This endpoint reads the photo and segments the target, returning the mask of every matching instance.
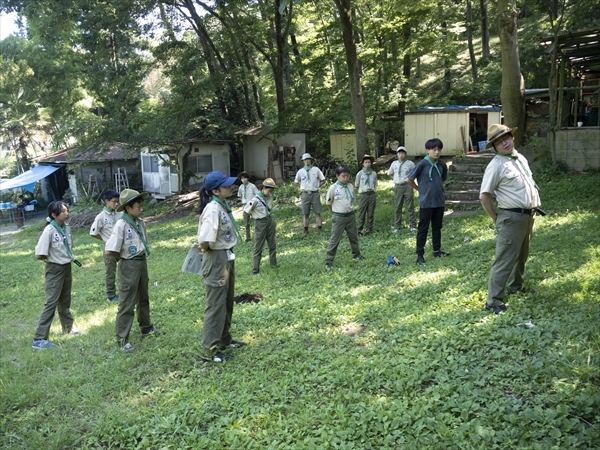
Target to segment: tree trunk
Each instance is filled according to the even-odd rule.
[[[502,60],[502,80],[501,93],[502,107],[506,125],[512,128],[516,127],[520,128],[514,133],[515,147],[522,146],[526,120],[525,101],[524,91],[525,89],[523,76],[520,71],[519,49],[518,42],[516,0],[498,0],[499,16],[498,30],[500,39]]]
[[[473,32],[472,15],[472,11],[471,0],[466,0],[466,26],[467,32],[468,46],[471,64],[471,71],[474,84],[477,81],[478,76],[477,69],[477,64],[473,44]]]
[[[354,36],[351,0],[334,0],[339,12],[348,69],[352,109],[355,124],[357,161],[361,161],[368,147],[368,137],[367,130],[366,115],[361,83],[361,65],[357,55],[356,41]]]
[[[487,6],[487,0],[480,0],[481,17],[482,37],[482,58],[490,58],[489,39],[488,11]]]

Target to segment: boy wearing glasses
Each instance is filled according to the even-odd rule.
[[[416,242],[417,264],[421,265],[425,263],[424,256],[424,250],[430,223],[432,228],[433,257],[445,257],[450,255],[441,250],[441,232],[445,208],[445,194],[443,185],[447,178],[448,169],[445,162],[439,158],[444,145],[440,139],[435,138],[427,141],[425,145],[427,156],[417,164],[407,178],[407,182],[411,187],[419,192],[419,218]]]
[[[90,230],[90,237],[101,240],[106,243],[112,234],[113,228],[117,221],[122,216],[122,212],[117,212],[116,210],[119,204],[119,193],[113,190],[109,190],[103,194],[104,209],[97,215],[92,224]],[[118,298],[116,294],[115,283],[115,277],[117,266],[117,258],[105,254],[103,249],[105,268],[105,284],[107,299],[108,302],[114,303],[118,302]]]

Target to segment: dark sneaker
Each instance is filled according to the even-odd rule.
[[[360,260],[365,260],[365,257],[363,255],[360,255],[353,257],[353,260],[357,261]]]
[[[155,328],[153,328],[153,329],[146,333],[142,333],[141,338],[142,336],[142,339],[152,336],[156,336],[164,333],[162,331]]]
[[[358,231],[358,236],[363,236],[363,232],[362,231]]]
[[[228,347],[231,348],[239,348],[247,346],[247,343],[240,341],[232,340]]]
[[[365,232],[364,235],[365,236],[369,236],[371,233],[371,231],[369,230]]]
[[[220,352],[216,352],[211,358],[206,357],[202,357],[202,361],[208,362],[221,363],[234,357],[232,354],[228,354]]]
[[[303,235],[306,236],[309,234],[308,231],[309,230],[304,230]]]
[[[424,265],[425,263],[425,261],[423,255],[418,255],[416,262],[417,265]]]
[[[110,298],[107,298],[107,301],[111,303],[117,303],[118,301],[118,297],[116,296],[114,296]]]
[[[330,269],[334,268],[333,267],[332,263],[326,263],[326,269],[330,270]]]
[[[434,253],[433,251],[433,256],[436,257],[445,257],[450,256],[450,254],[446,252],[442,251],[435,251]]]
[[[504,304],[503,304],[496,306],[490,306],[486,304],[485,309],[487,311],[491,311],[495,314],[499,314],[503,312],[507,311],[507,306]]]
[[[259,275],[259,271],[255,270],[253,270],[252,273],[253,276],[257,276]]]
[[[248,238],[244,241],[247,242],[251,242],[251,240],[252,239]]]
[[[48,349],[54,347],[54,344],[46,340],[34,340],[32,343],[32,348],[35,349],[43,350]]]

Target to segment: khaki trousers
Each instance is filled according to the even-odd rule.
[[[525,266],[529,253],[529,247],[533,229],[534,219],[533,215],[522,214],[499,209],[495,226],[497,230],[495,259],[491,268],[488,289],[487,305],[491,307],[502,305],[505,297],[505,287],[508,283],[509,290],[516,291],[523,287]]]
[[[246,241],[249,241],[251,238],[251,215],[245,212],[243,212],[244,225],[245,229],[246,237]]]
[[[227,250],[209,250],[203,254],[202,269],[206,291],[206,296],[202,335],[202,346],[204,354],[209,357],[213,356],[220,347],[229,345],[232,340],[230,332],[234,303],[235,273],[235,261],[227,261]]]
[[[34,336],[34,340],[48,340],[49,331],[57,308],[63,332],[67,333],[71,331],[74,320],[70,310],[72,279],[71,263],[62,265],[48,262],[45,265],[45,304],[39,319],[37,328]]]
[[[343,232],[346,231],[351,247],[353,257],[359,257],[360,253],[358,241],[358,234],[356,224],[355,214],[351,214],[345,217],[341,216],[332,215],[332,228],[331,235],[326,254],[326,263],[333,263]]]
[[[255,224],[255,237],[253,257],[253,271],[259,272],[263,249],[266,241],[269,249],[269,254],[270,264],[273,268],[277,265],[276,248],[276,224],[273,218],[270,217],[265,219],[256,219]]]
[[[119,285],[119,303],[115,326],[117,342],[122,345],[129,341],[129,335],[132,327],[134,316],[134,312],[137,312],[137,320],[142,334],[150,332],[154,327],[150,319],[150,310],[148,286],[148,272],[146,260],[121,259],[118,265]]]
[[[117,262],[117,258],[110,256],[104,255],[105,273],[105,286],[107,299],[112,299],[116,294],[115,282],[116,278]]]
[[[368,192],[360,193],[358,197],[359,214],[358,219],[358,230],[362,231],[364,229],[365,232],[371,232],[373,228],[374,218],[374,213],[376,205],[376,191],[369,191]],[[366,221],[366,227],[364,226]]]
[[[394,191],[395,217],[394,228],[398,229],[402,228],[402,209],[405,200],[409,220],[408,221],[410,228],[416,228],[416,222],[414,208],[414,194],[413,189],[410,185],[406,184],[395,184],[393,189]]]

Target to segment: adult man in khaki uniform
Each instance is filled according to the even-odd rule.
[[[504,303],[505,293],[505,286],[508,282],[508,294],[530,291],[524,286],[524,271],[529,249],[536,209],[541,205],[538,189],[533,177],[526,158],[515,150],[512,132],[516,130],[500,124],[492,124],[488,130],[488,143],[486,148],[494,147],[496,155],[486,168],[480,191],[480,200],[483,208],[495,223],[497,231],[495,259],[490,272],[486,310],[499,314],[507,309]],[[499,210],[495,211],[492,198],[492,192],[496,197]]]

